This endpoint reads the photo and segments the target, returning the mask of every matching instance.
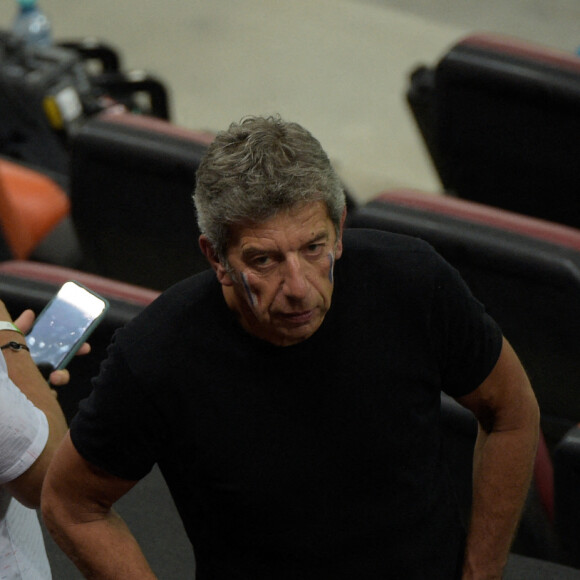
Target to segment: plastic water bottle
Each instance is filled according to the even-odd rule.
[[[22,40],[27,44],[38,46],[48,46],[52,44],[52,31],[50,23],[47,17],[42,10],[38,7],[37,0],[18,0],[19,10],[17,15],[13,24],[12,32],[15,37]]]

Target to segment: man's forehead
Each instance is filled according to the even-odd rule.
[[[230,248],[237,246],[241,248],[254,245],[259,246],[263,244],[268,245],[280,242],[306,243],[317,240],[330,238],[334,230],[334,226],[328,214],[326,204],[322,202],[314,202],[300,207],[282,211],[262,222],[234,225],[230,230]]]

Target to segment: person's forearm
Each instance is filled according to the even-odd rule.
[[[8,348],[3,351],[10,379],[26,396],[35,406],[44,412],[48,419],[51,430],[58,444],[67,430],[66,420],[59,404],[47,381],[43,378],[29,353],[25,350],[13,351]],[[0,334],[0,342],[5,341],[1,344],[11,341],[22,343],[26,342],[23,337],[6,336],[7,332],[3,331]]]
[[[526,428],[515,430],[485,432],[480,429],[475,451],[474,460],[473,505],[465,555],[463,576],[463,580],[500,579],[505,566],[527,495],[532,475],[537,443],[538,431],[533,420]]]
[[[40,500],[40,493],[45,473],[54,452],[67,431],[66,419],[56,398],[49,385],[39,372],[29,353],[25,349],[17,350],[7,348],[3,350],[9,376],[12,381],[36,407],[44,413],[48,422],[49,430],[47,442],[41,455],[30,469],[7,485],[11,494],[22,503],[32,508],[38,507]],[[24,337],[10,331],[0,331],[0,341],[2,345],[12,341],[24,344]]]
[[[86,461],[78,452],[68,434],[55,454],[48,471],[42,491],[42,514],[48,530],[56,541],[87,578],[102,579],[150,579],[155,578],[137,542],[124,522],[113,510],[113,504],[131,490],[138,481],[121,479]]]
[[[85,522],[66,525],[57,522],[49,511],[43,510],[43,514],[46,525],[52,536],[60,547],[87,579],[102,580],[111,580],[121,578],[125,580],[152,580],[156,578],[145,558],[138,544],[123,520],[112,510],[107,516],[91,521],[89,517]]]

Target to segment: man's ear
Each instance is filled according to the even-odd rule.
[[[199,245],[202,252],[207,259],[211,267],[213,268],[220,283],[225,286],[232,286],[233,282],[230,275],[223,264],[219,261],[212,245],[206,236],[202,234],[199,239]]]
[[[339,259],[341,257],[343,249],[342,236],[343,236],[344,226],[347,214],[347,209],[345,205],[341,219],[340,225],[337,242],[336,241],[335,259]]]

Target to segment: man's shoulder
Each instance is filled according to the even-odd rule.
[[[391,271],[400,269],[433,267],[439,262],[443,262],[432,246],[419,238],[401,234],[369,229],[353,228],[345,230],[343,238],[343,248],[342,260],[345,265],[351,263],[362,269],[366,265],[373,267],[383,267]]]
[[[174,336],[182,331],[192,317],[197,319],[197,326],[202,325],[204,317],[211,316],[211,311],[214,303],[220,304],[221,296],[219,292],[220,287],[213,271],[208,270],[179,282],[165,291],[125,327],[130,335],[136,333],[144,339],[152,332],[159,338]]]
[[[337,277],[342,276],[349,280],[356,280],[361,284],[377,284],[383,293],[386,287],[391,287],[396,280],[396,287],[421,292],[426,290],[442,277],[446,277],[452,269],[446,261],[430,244],[418,238],[406,235],[376,230],[354,228],[345,230],[343,240],[343,252],[341,258],[337,263]]]
[[[160,295],[151,305],[146,308],[144,312],[151,312],[162,311],[166,313],[184,308],[193,308],[212,298],[219,286],[214,271],[209,269],[178,282],[160,294]]]

